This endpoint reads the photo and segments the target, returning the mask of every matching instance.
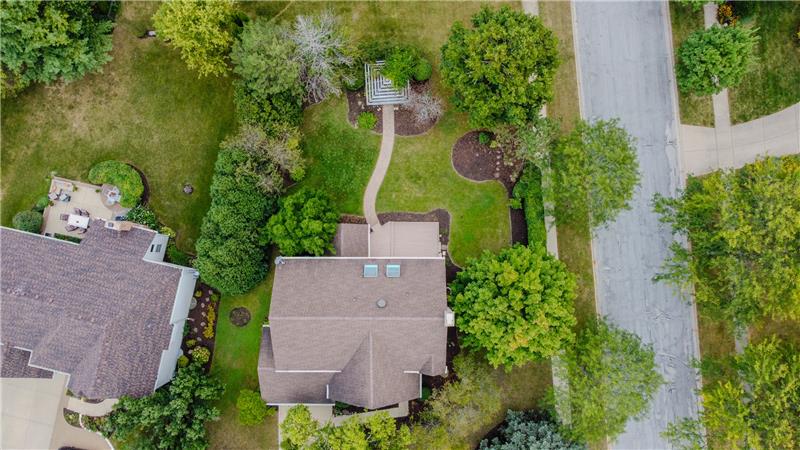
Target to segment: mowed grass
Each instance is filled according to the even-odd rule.
[[[103,160],[116,159],[133,164],[145,173],[150,190],[149,202],[163,222],[177,232],[177,244],[183,250],[193,252],[201,223],[209,204],[209,186],[219,143],[234,126],[231,80],[225,77],[201,79],[187,69],[177,53],[158,40],[137,38],[149,27],[150,18],[159,4],[147,2],[124,2],[114,32],[113,61],[104,66],[103,72],[66,85],[34,86],[15,98],[2,101],[2,181],[2,224],[9,225],[16,211],[31,208],[37,197],[47,193],[49,174],[87,181],[88,172],[92,165]],[[191,196],[182,193],[184,183],[191,183],[195,189]]]
[[[265,281],[249,292],[238,296],[224,296],[220,299],[214,354],[211,370],[212,375],[219,378],[225,385],[225,393],[217,405],[221,412],[221,418],[217,421],[207,423],[211,448],[220,449],[236,449],[277,448],[277,414],[270,417],[262,424],[255,426],[244,426],[239,424],[236,406],[236,399],[241,389],[259,390],[257,367],[261,339],[262,325],[268,314],[275,268],[272,266]],[[245,307],[251,312],[251,321],[243,327],[238,327],[232,324],[229,318],[230,311],[238,307]]]
[[[796,35],[800,26],[800,2],[771,1],[759,3],[754,17],[749,25],[757,28],[757,34],[760,39],[757,49],[758,60],[754,68],[746,74],[741,84],[729,91],[732,123],[744,122],[780,111],[800,101],[800,43]]]
[[[691,7],[675,2],[670,2],[669,7],[673,37],[672,35],[676,63],[677,61],[677,52],[680,46],[692,32],[704,29],[704,20],[703,11],[694,11]],[[678,97],[681,123],[689,125],[705,126],[714,127],[714,118],[712,96],[699,96],[678,91]]]

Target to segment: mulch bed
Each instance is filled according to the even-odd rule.
[[[452,161],[454,169],[465,178],[476,181],[496,180],[502,183],[510,197],[519,174],[522,169],[522,162],[518,161],[511,165],[504,164],[502,149],[492,148],[479,142],[480,131],[470,131],[459,139],[454,145],[452,153]],[[528,244],[527,229],[523,210],[510,209],[510,214],[512,238],[512,243]]]
[[[382,119],[382,111],[380,106],[370,106],[366,105],[366,99],[363,87],[357,91],[346,91],[348,102],[348,120],[355,127],[357,123],[357,118],[360,113],[367,111],[371,112],[376,115],[378,120],[373,130],[378,133],[381,133],[383,128]],[[432,121],[422,124],[418,124],[414,119],[412,112],[406,110],[398,107],[395,111],[395,134],[403,136],[412,136],[422,134],[430,130],[435,125],[436,121]],[[423,82],[412,82],[411,89],[418,93],[422,93],[429,90],[429,81]]]
[[[189,325],[189,332],[184,338],[182,348],[185,355],[190,358],[189,351],[192,350],[185,346],[186,341],[192,339],[196,340],[198,346],[203,346],[209,349],[211,356],[208,362],[204,366],[204,370],[209,371],[214,352],[217,323],[219,319],[219,294],[214,291],[211,287],[200,282],[195,289],[202,292],[202,296],[194,298],[197,300],[197,306],[189,311],[188,321]],[[214,306],[216,315],[214,325],[215,336],[210,339],[204,338],[203,333],[207,319],[207,313],[210,305]],[[216,301],[211,299],[212,295],[216,297]]]
[[[248,324],[251,319],[251,315],[248,309],[244,307],[238,307],[230,311],[229,318],[234,325],[238,327],[242,327]]]

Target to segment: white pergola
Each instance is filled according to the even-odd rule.
[[[410,81],[404,87],[397,89],[390,80],[381,75],[381,69],[384,65],[384,61],[377,61],[373,64],[365,64],[365,79],[366,101],[367,105],[378,105],[401,104],[407,102],[409,98]]]

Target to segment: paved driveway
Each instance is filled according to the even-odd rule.
[[[669,46],[670,34],[665,4],[652,2],[577,2],[575,6],[576,40],[583,116],[587,118],[604,118],[619,117],[623,126],[636,138],[642,181],[633,201],[633,209],[621,214],[615,223],[597,233],[593,241],[597,298],[601,312],[613,322],[636,333],[654,346],[658,366],[668,383],[657,394],[648,416],[638,422],[629,421],[626,431],[612,446],[619,449],[656,449],[669,448],[659,434],[669,422],[681,417],[696,415],[698,399],[694,392],[697,385],[695,372],[689,362],[696,354],[696,335],[692,308],[680,300],[670,287],[650,281],[667,256],[672,236],[652,211],[650,201],[655,192],[673,195],[681,183],[676,139],[678,126]]]

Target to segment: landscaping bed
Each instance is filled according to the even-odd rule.
[[[202,365],[207,372],[210,368],[214,353],[216,329],[218,317],[219,294],[210,287],[202,283],[199,283],[194,295],[194,299],[197,302],[195,307],[190,309],[187,322],[188,326],[188,332],[184,337],[182,348],[184,354],[191,359],[190,352],[192,349],[201,346],[207,348],[210,353],[209,360]],[[210,308],[214,311],[212,321],[208,320]],[[212,332],[208,338],[209,334],[205,333],[206,328],[210,325]],[[195,345],[191,347],[187,346],[188,341],[195,341]]]
[[[348,121],[356,127],[358,115],[364,112],[372,112],[377,117],[377,122],[373,130],[378,133],[382,133],[383,126],[381,106],[370,106],[366,105],[366,97],[363,89],[356,91],[347,91],[348,109]],[[402,136],[411,136],[423,134],[435,126],[437,121],[433,120],[426,123],[420,124],[415,121],[413,113],[394,104],[396,108],[395,113],[395,134]],[[421,94],[430,90],[430,81],[423,82],[415,82],[411,84],[411,89],[416,92]]]

